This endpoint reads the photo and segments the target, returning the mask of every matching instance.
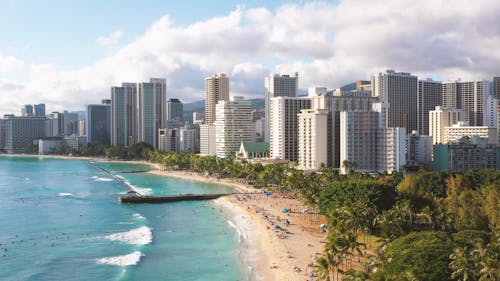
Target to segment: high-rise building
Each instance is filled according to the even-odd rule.
[[[270,141],[270,122],[271,118],[270,107],[270,99],[274,97],[298,97],[298,74],[296,71],[295,76],[275,74],[271,74],[265,78],[265,117],[266,121],[264,131],[265,137],[265,141],[268,142]]]
[[[406,156],[405,152],[406,146],[406,139],[405,128],[391,127],[379,127],[380,121],[380,112],[373,111],[369,112],[347,112],[345,111],[340,113],[340,150],[341,172],[345,174],[351,169],[364,172],[390,172],[399,171],[406,163]]]
[[[328,157],[331,147],[329,147],[328,136],[329,127],[331,127],[331,118],[328,110],[322,109],[304,109],[298,115],[299,122],[298,120],[299,156],[298,163],[300,168],[306,170],[312,169],[314,170],[318,169],[323,165],[328,166]]]
[[[199,112],[195,112],[197,111],[193,112],[193,124],[203,124],[204,122],[204,114]]]
[[[167,102],[166,83],[166,79],[151,78],[149,82],[143,82],[138,84],[138,141],[148,143],[158,149],[158,135],[159,129],[166,128],[167,124],[166,106]]]
[[[438,105],[435,109],[429,112],[429,134],[433,139],[433,144],[446,143],[445,136],[445,128],[464,120],[464,114],[462,110],[450,108],[446,108]]]
[[[29,104],[25,105],[24,105],[21,110],[21,115],[24,117],[30,117],[34,116],[33,111],[33,105]]]
[[[350,112],[344,111],[339,113],[340,119],[340,157],[341,165],[340,167],[343,174],[347,173],[349,169],[366,172],[373,172],[377,171],[377,153],[379,113],[366,111],[364,112]]]
[[[114,147],[118,145],[127,146],[134,144],[137,139],[137,83],[122,83],[122,87],[111,87],[111,143]]]
[[[39,117],[44,117],[46,116],[45,105],[46,104],[35,104],[34,107],[34,116]]]
[[[158,148],[163,151],[170,152],[179,152],[180,150],[180,145],[179,130],[180,129],[177,128],[173,129],[159,129],[158,136]]]
[[[199,146],[199,126],[187,125],[185,125],[179,129],[179,142],[180,142],[179,146],[180,152],[185,152],[198,153],[200,149]]]
[[[27,152],[28,147],[33,144],[33,141],[45,137],[45,131],[46,133],[45,124],[45,117],[17,117],[12,115],[7,117],[5,122],[6,130],[5,148],[8,154],[17,153],[23,153]]]
[[[216,106],[216,120],[214,124],[216,128],[216,155],[221,158],[234,156],[240,147],[241,142],[253,142],[253,130],[252,107],[250,101],[246,101],[241,97],[232,96],[231,101],[219,101]]]
[[[484,115],[485,116],[483,125],[489,127],[493,128],[497,128],[498,122],[497,108],[499,100],[496,97],[492,95],[488,95],[487,97],[485,110]]]
[[[380,101],[383,102],[389,103],[388,118],[388,127],[402,127],[409,131],[417,130],[417,82],[418,78],[409,73],[397,72],[388,69],[386,73],[380,73],[372,77],[372,87],[373,95],[379,97]]]
[[[495,98],[500,100],[500,76],[498,76],[493,78],[493,95]]]
[[[7,120],[4,118],[0,118],[0,152],[2,152],[5,150],[6,142],[6,134],[7,128],[6,130]]]
[[[460,81],[450,82],[443,83],[443,102],[442,104],[444,107],[460,109],[464,111],[464,117],[463,121],[469,122],[470,126],[483,126],[486,121],[485,110],[488,97],[490,90],[490,82],[485,80],[481,81],[463,82]]]
[[[298,161],[298,115],[302,109],[311,109],[311,100],[308,98],[281,97],[275,97],[270,99],[270,132],[270,152],[271,158],[293,161]]]
[[[417,130],[412,132],[412,133],[407,135],[407,141],[406,146],[407,150],[407,154],[406,158],[409,165],[416,165],[421,164],[430,165],[432,162],[432,151],[433,153],[432,136],[420,135]]]
[[[169,99],[167,103],[167,116],[168,128],[178,128],[184,125],[183,110],[183,103],[178,99]]]
[[[87,111],[86,130],[88,143],[109,145],[111,142],[111,104],[93,104],[87,106]]]
[[[219,73],[221,74],[216,74],[211,77],[205,78],[205,124],[212,124],[215,122],[216,116],[215,108],[217,103],[220,101],[229,101],[229,78],[225,74]]]
[[[46,124],[46,137],[57,137],[61,135],[61,133],[59,127],[59,114],[58,112],[54,112],[52,113],[47,115]]]
[[[418,117],[417,121],[418,125],[418,131],[420,135],[429,135],[429,111],[434,110],[436,106],[442,106],[442,82],[438,81],[433,81],[431,78],[426,80],[419,80],[418,83],[417,106],[417,111]]]
[[[58,114],[59,128],[61,135],[66,136],[79,134],[79,120],[78,113],[74,112],[63,111],[65,112]]]
[[[216,155],[216,126],[213,124],[201,124],[200,127],[200,154],[205,155]]]
[[[327,160],[326,166],[337,168],[341,166],[340,157],[340,112],[343,111],[355,112],[360,111],[372,111],[373,104],[374,104],[379,100],[375,97],[362,95],[360,96],[356,95],[352,96],[315,96],[311,98],[311,109],[322,109],[328,111],[330,120],[327,132],[328,143]]]

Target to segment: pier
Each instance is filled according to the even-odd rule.
[[[153,203],[168,203],[184,201],[200,201],[216,199],[220,197],[237,194],[239,193],[225,193],[223,194],[182,194],[178,195],[156,196],[120,196],[117,200],[121,203],[130,203],[134,204]]]

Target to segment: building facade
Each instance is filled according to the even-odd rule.
[[[210,77],[205,78],[205,124],[213,124],[216,119],[216,104],[220,101],[229,101],[229,78],[225,74],[221,73],[220,74],[216,74]]]
[[[464,120],[464,114],[462,110],[437,106],[435,109],[429,112],[429,134],[433,139],[433,144],[446,143],[445,134],[445,128]]]
[[[323,109],[307,109],[298,114],[298,132],[299,154],[298,164],[301,169],[308,170],[318,170],[322,165],[327,166],[328,164],[328,157],[331,147],[329,147],[328,136],[329,127],[331,127],[331,116],[327,110]]]
[[[135,143],[137,139],[137,83],[122,83],[122,87],[111,87],[111,143],[114,147],[118,145],[125,146],[129,146]]]
[[[107,145],[111,144],[111,104],[94,104],[87,106],[87,112],[86,129],[87,139],[89,143],[96,144],[100,144]]]
[[[435,109],[436,106],[442,106],[442,82],[437,81],[433,81],[431,78],[426,80],[418,80],[417,103],[417,125],[418,131],[420,135],[429,135],[429,112]]]
[[[295,76],[275,74],[271,74],[265,78],[265,119],[264,138],[266,142],[270,142],[270,122],[271,118],[270,107],[270,102],[271,98],[278,97],[298,97],[298,73],[295,73]]]
[[[471,139],[474,135],[480,138],[486,139],[488,144],[498,144],[498,134],[496,128],[491,128],[484,126],[468,126],[467,122],[458,122],[451,126],[445,127],[445,130],[443,143],[455,142],[462,138],[462,137],[467,136]]]
[[[167,103],[167,123],[168,128],[178,128],[184,125],[183,108],[183,103],[178,99],[169,99]]]
[[[407,135],[407,139],[406,148],[407,152],[406,160],[407,164],[411,165],[415,165],[422,164],[428,165],[432,164],[433,143],[432,142],[432,136],[420,135],[418,131],[413,131],[412,133]]]
[[[372,87],[373,95],[379,98],[381,102],[389,103],[388,118],[388,127],[399,127],[406,128],[407,131],[417,130],[418,121],[417,120],[417,82],[418,78],[409,73],[397,72],[388,69],[386,73],[380,73],[372,77]]]
[[[25,153],[28,151],[28,147],[40,138],[46,137],[45,136],[46,131],[45,126],[45,117],[24,117],[8,116],[5,120],[5,148],[6,152],[10,154],[17,153]]]
[[[39,117],[45,117],[46,115],[45,104],[35,104],[34,107],[34,116]]]
[[[293,161],[298,161],[298,115],[302,109],[311,109],[311,99],[306,98],[278,97],[270,98],[270,129],[269,133],[270,137],[270,150],[271,158]]]
[[[152,78],[151,77],[150,82],[143,82],[138,84],[138,119],[137,123],[138,131],[138,142],[145,142],[156,148],[159,148],[158,143],[158,135],[159,129],[166,128],[167,126],[167,117],[166,112],[167,102],[166,83],[166,79]]]
[[[216,120],[214,124],[216,128],[216,155],[221,158],[234,156],[240,147],[241,142],[253,142],[253,127],[252,106],[250,102],[245,100],[241,97],[232,97],[231,101],[219,101],[216,106]]]
[[[434,171],[441,171],[450,170],[465,173],[473,169],[500,169],[500,148],[496,145],[488,144],[486,139],[483,139],[476,137],[471,138],[467,137],[463,137],[463,138],[448,144],[439,144],[434,146],[434,158],[433,167]]]
[[[464,114],[463,121],[467,122],[472,126],[483,126],[486,121],[485,110],[488,96],[490,92],[490,82],[485,80],[481,81],[477,81],[465,82],[459,81],[443,83],[443,107],[454,108],[463,110]]]
[[[216,126],[213,124],[201,124],[200,127],[200,154],[205,155],[216,155]]]

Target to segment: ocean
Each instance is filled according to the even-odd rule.
[[[164,177],[147,173],[126,173],[130,171],[145,170],[150,166],[125,163],[92,163],[83,160],[45,159],[34,157],[0,157],[0,280],[211,280],[249,280],[250,273],[242,255],[239,234],[224,212],[210,202],[181,202],[165,204],[149,204],[139,205],[119,204],[117,198],[128,191],[128,186],[99,169],[96,165],[116,173],[128,184],[145,194],[158,195],[189,193],[229,193],[234,191],[229,187]]]

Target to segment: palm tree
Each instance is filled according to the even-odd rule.
[[[475,264],[471,255],[470,250],[466,247],[461,247],[454,249],[454,252],[450,256],[451,261],[449,266],[452,271],[451,278],[455,280],[466,281],[477,280],[476,277],[477,273]]]
[[[319,257],[321,258],[317,259],[317,263],[315,266],[314,272],[318,274],[318,280],[323,281],[330,281],[330,274],[331,266],[327,258],[323,257]]]

